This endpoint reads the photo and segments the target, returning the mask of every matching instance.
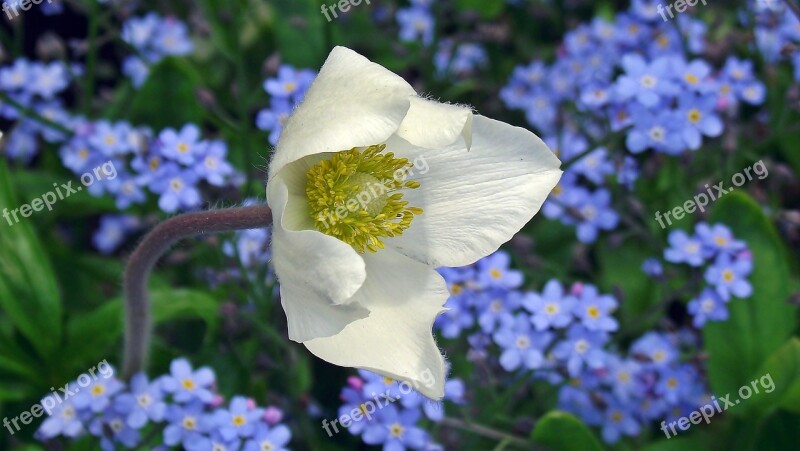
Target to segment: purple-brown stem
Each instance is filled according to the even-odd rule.
[[[148,276],[160,257],[179,240],[200,235],[247,229],[265,228],[272,224],[272,216],[270,208],[265,205],[253,206],[188,213],[176,216],[156,226],[142,241],[130,257],[125,271],[123,285],[126,307],[126,321],[123,373],[125,379],[144,369],[149,345],[151,330],[148,291]]]

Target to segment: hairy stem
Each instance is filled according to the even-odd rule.
[[[265,205],[187,213],[174,217],[158,225],[145,237],[130,257],[125,272],[123,286],[126,305],[126,324],[123,375],[126,379],[144,369],[150,338],[150,310],[147,286],[148,276],[160,257],[174,244],[179,240],[199,235],[247,229],[264,228],[269,226],[272,222],[271,210]]]

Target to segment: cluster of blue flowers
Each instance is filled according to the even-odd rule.
[[[718,137],[724,132],[726,120],[734,120],[741,104],[759,105],[765,100],[765,86],[754,76],[752,62],[730,56],[721,69],[716,70],[710,62],[695,56],[704,50],[706,25],[686,13],[677,17],[674,23],[665,23],[657,11],[657,1],[635,0],[629,11],[617,15],[613,21],[598,18],[567,33],[555,62],[549,65],[540,59],[516,68],[507,86],[500,91],[501,100],[510,108],[523,110],[529,123],[546,134],[545,141],[568,165],[568,170],[542,210],[544,215],[576,228],[578,239],[586,243],[595,242],[599,231],[613,231],[620,223],[605,181],[614,174],[617,182],[630,189],[638,176],[638,161],[627,155],[610,153],[602,139],[624,135],[625,146],[633,155],[649,150],[672,156],[699,149],[704,138]]]
[[[475,74],[475,72],[487,66],[489,62],[486,50],[480,44],[468,42],[459,43],[452,39],[442,39],[434,56],[434,64],[436,68],[436,73],[438,77],[443,78],[450,75],[456,78],[466,78]]]
[[[788,60],[792,62],[794,69],[794,80],[800,83],[800,51],[796,51],[800,43],[800,19],[788,9],[784,2],[767,2],[755,0],[749,3],[750,10],[742,13],[741,18],[744,25],[754,25],[755,33],[755,44],[767,63],[772,64]]]
[[[703,404],[707,390],[704,380],[699,376],[704,373],[700,362],[682,362],[679,357],[682,352],[691,353],[700,346],[695,334],[685,329],[670,333],[650,332],[632,343],[627,357],[599,348],[604,341],[591,341],[588,337],[572,343],[577,354],[587,344],[595,352],[594,365],[589,365],[577,375],[571,375],[560,388],[558,397],[559,407],[578,416],[586,423],[600,428],[604,440],[608,443],[614,443],[624,436],[637,436],[643,426],[666,419],[677,418]]]
[[[488,66],[489,62],[487,53],[484,47],[479,44],[449,37],[438,40],[437,49],[433,59],[437,78],[444,78],[452,77],[458,79],[469,77],[479,70]],[[409,7],[397,9],[396,19],[399,26],[399,38],[405,42],[418,42],[427,47],[435,42],[435,34],[436,20],[432,10],[433,0],[411,0]]]
[[[36,437],[42,441],[49,441],[59,437],[74,439],[89,434],[98,438],[103,450],[143,448],[165,450],[180,446],[189,451],[236,451],[285,450],[292,436],[289,428],[282,424],[283,414],[277,407],[259,408],[253,400],[238,396],[232,398],[227,405],[224,398],[215,392],[216,377],[212,370],[204,367],[194,370],[186,359],[176,359],[171,364],[170,373],[151,381],[142,373],[135,375],[128,386],[114,377],[95,378],[90,384],[79,385],[78,381],[68,384],[69,392],[73,393],[58,404],[36,433]]]
[[[444,404],[432,402],[417,392],[407,383],[400,384],[396,381],[368,371],[359,370],[359,376],[348,377],[347,386],[342,389],[340,396],[344,404],[339,408],[339,418],[352,417],[353,412],[361,413],[347,428],[350,434],[360,436],[364,443],[371,445],[382,445],[385,451],[402,451],[406,449],[423,449],[428,450],[441,449],[420,424],[426,419],[435,423],[444,420]],[[446,381],[444,401],[458,404],[465,404],[465,387],[463,381],[455,378]]]
[[[316,73],[310,69],[302,69],[298,70],[288,65],[282,65],[279,69],[276,77],[266,79],[262,87],[270,96],[270,107],[259,112],[256,119],[256,124],[259,129],[270,132],[269,141],[272,145],[276,145],[287,120],[293,110],[302,100],[311,84],[316,77]]]
[[[524,279],[521,273],[510,268],[510,256],[500,251],[470,266],[459,268],[444,268],[440,270],[452,293],[445,306],[450,309],[438,318],[435,326],[445,338],[456,338],[466,330],[476,330],[468,336],[473,359],[486,359],[491,353],[491,348],[499,351],[499,365],[508,372],[562,369],[573,378],[587,368],[596,368],[604,362],[603,345],[607,343],[610,333],[618,330],[618,324],[612,315],[618,304],[614,296],[602,294],[594,285],[577,283],[568,290],[556,280],[549,281],[541,293],[520,290]]]
[[[195,124],[187,124],[179,130],[168,128],[155,135],[147,128],[135,127],[124,121],[112,122],[103,120],[94,122],[81,119],[73,119],[74,135],[58,150],[63,164],[78,176],[105,162],[112,162],[116,169],[113,178],[107,178],[89,186],[88,190],[93,196],[112,195],[115,199],[117,208],[124,211],[133,205],[145,203],[147,190],[159,196],[158,205],[166,214],[201,207],[200,183],[205,181],[208,185],[220,187],[238,183],[238,174],[227,160],[227,146],[223,141],[202,139],[200,130]],[[119,221],[109,220],[99,232],[104,236],[95,238],[95,243],[101,243],[100,249],[105,252],[113,251],[127,232],[133,229],[123,226],[131,221],[123,219]],[[116,236],[118,240],[110,239]]]
[[[437,319],[435,327],[443,337],[452,339],[466,334],[470,347],[470,359],[477,361],[496,360],[503,371],[515,374],[526,371],[531,377],[559,386],[559,407],[578,416],[588,424],[601,428],[604,440],[613,444],[623,435],[637,435],[643,425],[694,409],[700,402],[706,390],[703,380],[701,362],[681,362],[678,358],[684,348],[689,351],[699,346],[696,332],[685,328],[673,333],[650,332],[632,343],[627,357],[611,349],[611,336],[619,326],[613,314],[619,304],[614,296],[600,293],[596,286],[577,282],[568,288],[556,280],[549,281],[541,292],[522,291],[523,274],[510,268],[510,256],[500,251],[468,267],[440,269],[452,293],[445,306],[450,309]],[[750,269],[746,246],[733,238],[728,229],[721,225],[710,227],[701,224],[697,230],[697,251],[702,257],[695,266],[709,259],[717,262],[706,271],[706,279],[712,287],[690,303],[689,309],[704,310],[707,295],[719,300],[748,295],[750,288],[744,277]],[[668,262],[694,262],[680,232],[674,232],[671,242],[673,246],[664,253]],[[699,318],[725,319],[711,312],[695,313],[695,325]],[[658,262],[649,261],[647,265],[651,270]]]
[[[129,77],[135,87],[140,87],[148,77],[150,67],[168,56],[179,56],[186,55],[192,52],[194,47],[186,25],[181,21],[173,17],[162,18],[158,13],[151,12],[144,16],[131,18],[122,25],[122,39],[134,49],[136,54],[125,59],[123,63],[123,73]]]
[[[63,125],[69,125],[70,117],[61,100],[57,96],[67,88],[73,78],[80,75],[82,69],[78,66],[69,67],[60,62],[44,63],[20,58],[13,61],[10,65],[0,68],[0,90],[15,102],[34,111],[50,121]],[[17,107],[8,102],[4,103],[0,99],[0,117],[17,122],[7,138],[5,149],[6,157],[27,164],[39,153],[37,138],[40,137],[50,143],[60,143],[67,137],[63,131],[26,117]]]
[[[239,175],[227,160],[227,146],[223,141],[202,139],[200,130],[195,124],[187,124],[179,130],[166,129],[155,135],[147,127],[136,127],[126,122],[94,121],[69,114],[59,97],[82,70],[77,66],[69,67],[60,62],[40,63],[21,58],[0,69],[0,90],[14,101],[67,130],[69,134],[58,128],[27,117],[14,105],[0,102],[0,117],[17,122],[9,134],[5,147],[6,157],[27,164],[39,153],[39,136],[47,143],[61,145],[58,151],[63,165],[78,177],[92,172],[96,179],[86,190],[95,197],[107,195],[114,197],[117,209],[124,210],[146,201],[148,190],[158,195],[160,208],[167,213],[198,208],[202,203],[199,187],[202,181],[217,188],[239,183]],[[104,254],[114,251],[126,235],[138,229],[138,221],[126,216],[101,217],[101,227],[94,236],[93,242]],[[186,32],[179,28],[166,32],[166,36],[183,36]],[[114,171],[100,172],[94,170],[104,164],[113,164]],[[153,22],[158,17],[151,14],[141,21]],[[177,26],[167,19],[166,30]],[[134,36],[139,32],[129,31],[129,35]]]
[[[747,278],[753,270],[752,253],[743,241],[736,240],[729,228],[722,224],[709,225],[705,223],[698,223],[692,236],[681,230],[672,231],[668,238],[670,246],[664,253],[664,260],[674,264],[684,264],[697,269],[704,269],[704,280],[708,284],[699,295],[691,300],[688,305],[688,312],[693,316],[693,325],[699,329],[708,321],[725,321],[728,317],[727,305],[733,297],[744,299],[751,297],[753,289]],[[653,277],[662,278],[665,274],[662,264],[657,259],[648,259],[643,266],[643,271]]]

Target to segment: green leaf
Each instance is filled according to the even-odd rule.
[[[76,318],[69,322],[67,329],[67,349],[64,354],[75,360],[88,361],[103,357],[106,349],[116,346],[124,331],[124,307],[122,298],[116,298],[92,312]],[[157,289],[151,291],[152,320],[155,326],[178,319],[191,318],[201,318],[209,328],[207,336],[213,336],[218,324],[218,301],[205,292],[181,289]],[[88,351],[92,355],[85,355]]]
[[[293,397],[300,397],[307,394],[310,390],[314,379],[310,360],[308,354],[299,354],[292,352],[291,364],[288,370],[290,375],[288,379],[293,381],[289,388]]]
[[[739,446],[738,449],[746,450],[771,451],[782,451],[798,449],[798,430],[800,430],[800,415],[780,411],[761,423],[754,442],[743,446]]]
[[[785,393],[780,407],[786,410],[791,412],[800,414],[800,380],[797,380],[792,386],[787,389]]]
[[[595,450],[602,451],[603,448],[598,440],[585,424],[575,417],[567,413],[558,411],[552,411],[542,417],[536,425],[531,437],[535,443],[548,447],[556,451],[590,451]]]
[[[43,451],[46,449],[39,445],[29,444],[24,444],[26,445],[21,445],[15,448],[15,451]]]
[[[113,198],[109,196],[96,197],[91,195],[88,191],[83,190],[54,205],[52,213],[45,210],[39,214],[48,216],[40,218],[42,222],[54,220],[59,217],[64,218],[81,218],[104,211],[111,212],[117,211]],[[53,184],[56,180],[59,184],[73,181],[72,186],[81,187],[77,177],[68,175],[57,175],[45,172],[19,171],[13,175],[13,182],[18,191],[19,197],[26,199],[32,199],[53,189]]]
[[[147,79],[135,95],[130,109],[130,120],[137,124],[147,124],[156,129],[162,129],[168,127],[178,128],[188,123],[201,123],[203,107],[196,96],[196,92],[202,82],[200,76],[187,60],[172,58],[166,58],[152,68]]]
[[[327,52],[325,41],[324,27],[326,19],[321,10],[321,2],[313,0],[275,0],[271,3],[275,11],[273,25],[278,48],[283,60],[287,63],[297,67],[314,68],[319,66]],[[330,13],[331,20],[336,20]],[[338,9],[336,14],[341,15]]]
[[[708,371],[713,392],[721,394],[732,393],[749,382],[749,377],[755,373],[767,358],[786,342],[796,325],[796,311],[787,301],[790,294],[790,274],[786,252],[777,231],[756,202],[742,192],[733,192],[719,200],[712,215],[712,223],[720,222],[730,227],[737,238],[746,241],[753,253],[754,269],[749,279],[753,287],[753,296],[749,299],[733,299],[729,304],[730,316],[727,321],[707,323],[703,330],[707,350],[709,354]]]
[[[791,390],[800,383],[800,339],[793,337],[772,355],[769,358],[759,370],[752,374],[748,381],[744,382],[752,392],[751,396],[746,400],[742,399],[741,408],[741,414],[746,414],[754,416],[765,414],[777,409],[779,405],[786,401]],[[800,408],[800,404],[795,404],[794,409]],[[737,394],[732,394],[732,398],[741,396]],[[769,388],[770,392],[765,392]]]
[[[485,19],[493,19],[500,15],[505,8],[505,2],[501,1],[471,0],[457,0],[456,3],[459,9],[476,11]]]
[[[30,381],[37,381],[41,380],[37,364],[14,342],[2,333],[0,333],[0,371],[7,372],[21,376]]]
[[[233,61],[235,49],[238,44],[237,40],[236,27],[232,27],[230,23],[226,23],[223,18],[228,18],[228,22],[234,14],[230,7],[231,5],[223,0],[200,0],[198,4],[211,29],[211,40],[219,51],[229,59]]]
[[[707,439],[703,440],[704,436],[693,436],[679,437],[674,437],[654,442],[640,449],[643,451],[680,451],[703,450],[711,449]]]
[[[0,403],[6,402],[21,401],[35,394],[36,393],[29,388],[26,388],[19,385],[13,385],[11,386],[3,384],[5,385],[0,385]]]
[[[20,222],[12,225],[2,219],[0,225],[0,307],[8,316],[19,331],[27,338],[42,357],[48,358],[61,340],[61,319],[62,309],[59,288],[50,262],[33,230],[30,219],[20,217]],[[11,177],[5,161],[0,161],[0,210],[7,208],[12,211],[20,207],[10,183]]]
[[[618,246],[614,246],[606,242],[600,244],[596,255],[600,266],[599,276],[601,289],[609,293],[613,292],[614,288],[618,288],[622,291],[623,297],[620,301],[620,309],[619,318],[626,333],[633,336],[641,334],[651,329],[660,320],[663,313],[659,310],[647,311],[651,305],[658,302],[662,298],[658,295],[660,288],[648,277],[641,276],[631,277],[635,274],[641,274],[641,266],[645,259],[654,255],[647,247],[629,240]]]

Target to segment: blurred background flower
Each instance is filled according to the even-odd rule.
[[[691,449],[794,449],[800,421],[798,315],[800,227],[800,21],[793,1],[698,2],[682,12],[656,0],[609,1],[477,0],[377,0],[350,4],[328,22],[317,0],[175,1],[66,0],[41,3],[0,16],[0,211],[0,343],[0,417],[5,418],[0,449],[273,449]],[[452,295],[432,327],[450,365],[444,400],[439,404],[376,374],[328,366],[288,339],[272,258],[269,228],[202,237],[181,244],[166,256],[151,279],[154,336],[148,372],[123,381],[120,374],[82,387],[79,376],[102,358],[119,365],[124,313],[119,283],[125,261],[144,231],[175,213],[265,202],[266,167],[289,115],[303,99],[326,55],[336,45],[348,46],[405,78],[416,90],[538,133],[563,162],[565,172],[537,218],[497,252],[464,268],[438,268]],[[21,207],[69,182],[77,188],[83,175],[108,162],[118,171],[29,219]],[[728,395],[742,402],[672,438],[660,428]],[[690,214],[686,200],[734,182],[731,177],[758,163],[768,170]],[[60,387],[78,392],[36,418],[24,415]],[[775,391],[741,395],[767,373]],[[657,214],[682,210],[662,226]]]

